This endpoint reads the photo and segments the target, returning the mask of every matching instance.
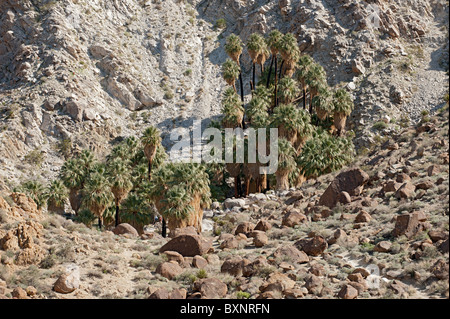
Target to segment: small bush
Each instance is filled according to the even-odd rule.
[[[388,124],[382,121],[379,121],[375,123],[372,128],[376,130],[383,130],[387,128],[388,126]]]
[[[225,29],[227,27],[226,20],[222,18],[221,18],[217,20],[215,24],[215,28],[218,29]]]

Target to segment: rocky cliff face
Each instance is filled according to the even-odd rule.
[[[102,155],[112,141],[131,135],[138,135],[146,125],[157,125],[165,134],[165,145],[170,144],[169,133],[173,127],[191,127],[193,118],[212,119],[220,113],[220,95],[225,85],[221,77],[220,65],[227,59],[222,47],[229,33],[237,33],[245,42],[252,32],[265,33],[275,28],[296,34],[301,49],[325,67],[330,85],[344,82],[354,95],[357,104],[349,125],[357,132],[355,142],[360,149],[377,142],[378,136],[392,133],[402,116],[420,117],[421,110],[433,110],[440,104],[447,88],[448,50],[448,4],[444,1],[353,1],[250,1],[228,0],[199,1],[159,0],[146,1],[128,0],[109,1],[53,0],[7,0],[0,3],[0,159],[3,188],[11,186],[23,178],[54,175],[63,160],[63,155],[80,148],[89,148]],[[372,122],[383,121],[389,123],[382,132],[372,129]],[[219,18],[225,18],[226,29],[214,27]],[[243,54],[244,71],[250,69],[249,56]],[[246,92],[250,93],[248,78],[244,77]]]

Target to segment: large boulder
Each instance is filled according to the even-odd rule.
[[[307,220],[306,216],[303,214],[297,209],[290,209],[282,218],[282,225],[285,226],[289,227],[293,227],[302,223],[306,222]]]
[[[243,273],[244,267],[250,264],[250,261],[239,256],[234,256],[236,257],[232,257],[225,260],[221,267],[221,272],[223,273],[227,273],[234,276],[238,277],[243,275]]]
[[[309,258],[307,254],[305,252],[298,250],[295,246],[289,245],[282,245],[281,247],[277,248],[273,254],[273,258],[274,257],[281,260],[288,261],[294,263],[305,263],[309,262]]]
[[[177,276],[178,275],[182,272],[182,269],[177,262],[174,261],[170,262],[164,262],[158,265],[155,272],[166,278],[170,280]]]
[[[137,231],[134,227],[127,223],[122,223],[113,229],[113,233],[117,235],[123,235],[126,237],[138,237],[139,235]]]
[[[211,241],[204,238],[200,235],[189,235],[187,234],[178,236],[172,239],[159,249],[160,252],[171,251],[175,251],[179,253],[183,256],[193,257],[197,255],[203,255],[207,253],[211,249],[212,245]]]
[[[327,249],[328,245],[327,241],[321,236],[315,236],[312,238],[301,239],[294,244],[298,249],[304,251],[307,255],[312,256],[318,256],[320,255]]]
[[[197,280],[194,284],[194,288],[201,293],[201,299],[217,299],[225,297],[228,291],[227,285],[220,280],[216,278],[208,278],[204,279]]]
[[[338,202],[339,196],[342,192],[347,192],[351,196],[358,196],[361,192],[364,185],[369,179],[369,175],[360,169],[358,168],[353,168],[338,174],[328,187],[320,198],[318,205],[326,206],[330,208],[335,207]]]
[[[413,213],[409,214],[404,214],[396,217],[396,223],[392,234],[394,237],[398,237],[404,235],[408,238],[412,237],[422,230],[422,224],[419,219],[420,217],[419,213]]]
[[[65,272],[58,278],[53,287],[53,291],[63,294],[67,294],[72,292],[79,288],[80,284],[80,270],[78,266],[74,264],[69,264],[71,265],[66,266]]]

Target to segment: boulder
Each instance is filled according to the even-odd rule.
[[[295,246],[291,245],[284,245],[278,248],[275,251],[272,256],[278,259],[285,260],[289,261],[293,263],[305,263],[309,262],[309,258],[307,254],[305,252],[298,249]]]
[[[246,277],[250,277],[257,273],[260,268],[269,266],[269,264],[264,256],[259,256],[253,261],[252,262],[245,265],[244,264],[243,271],[243,276]]]
[[[352,285],[345,284],[341,289],[338,294],[338,298],[343,299],[356,299],[358,296],[358,290],[351,286]]]
[[[53,289],[56,292],[63,294],[67,294],[72,292],[79,288],[80,284],[80,270],[78,266],[74,264],[71,264],[66,266],[65,272],[60,276],[54,284]]]
[[[356,217],[355,219],[355,223],[366,223],[370,222],[372,218],[369,213],[365,212],[367,211],[362,210]]]
[[[321,279],[317,276],[313,274],[310,274],[305,280],[305,287],[308,291],[309,293],[314,294],[319,294],[321,291],[323,287],[323,284]]]
[[[127,223],[122,223],[113,229],[113,233],[116,235],[123,235],[126,237],[138,237],[139,235],[137,231],[134,227]]]
[[[245,234],[248,238],[248,234],[253,231],[255,226],[253,223],[249,222],[241,222],[237,227],[234,233],[236,235],[240,234],[241,233]]]
[[[166,278],[170,280],[171,280],[182,272],[182,268],[179,266],[177,262],[171,261],[173,262],[164,262],[158,265],[155,272]]]
[[[392,243],[388,241],[381,241],[375,245],[374,250],[376,252],[381,252],[386,253],[390,251],[392,246]]]
[[[220,280],[216,278],[207,278],[198,280],[194,283],[194,287],[197,291],[201,293],[202,299],[217,299],[225,297],[228,291],[227,285]]]
[[[11,293],[11,294],[14,299],[28,299],[28,296],[26,292],[23,288],[19,287],[15,287]]]
[[[255,246],[256,247],[262,247],[268,244],[268,236],[262,231],[254,231],[253,241],[253,243]]]
[[[233,236],[230,234],[233,237],[228,238],[221,242],[220,247],[222,249],[233,249],[238,248],[239,244],[237,239]]]
[[[360,169],[358,168],[352,168],[338,174],[325,191],[320,198],[318,205],[326,206],[332,208],[336,206],[340,193],[345,191],[351,196],[356,196],[360,195],[364,185],[369,179],[369,175]]]
[[[221,267],[221,272],[223,273],[227,273],[234,276],[239,277],[237,276],[242,276],[244,267],[249,264],[250,264],[250,261],[239,256],[234,256],[236,257],[232,257],[225,260]]]
[[[277,291],[282,292],[288,289],[292,289],[295,285],[295,281],[290,278],[286,275],[282,273],[278,272],[275,272],[270,274],[268,278],[259,288],[261,292],[273,291]]]
[[[185,262],[184,257],[179,253],[175,251],[166,251],[164,252],[167,257],[168,261],[174,261],[181,265],[182,264]]]
[[[302,223],[306,221],[307,219],[305,215],[301,213],[298,209],[290,209],[282,218],[282,225],[285,226],[289,227],[293,227]]]
[[[197,256],[199,255],[195,256],[194,255],[193,262],[193,266],[197,268],[204,268],[206,267],[208,263],[206,259],[201,256]]]
[[[169,299],[169,294],[166,288],[162,287],[159,288],[149,296],[149,299]]]
[[[265,220],[260,220],[256,225],[254,229],[254,230],[265,231],[263,232],[270,230],[272,228],[272,224],[269,222]]]
[[[415,191],[415,186],[409,181],[407,181],[396,191],[395,196],[398,199],[405,199],[409,198],[413,196]]]
[[[312,256],[318,256],[320,255],[327,249],[328,245],[326,240],[321,236],[315,236],[312,238],[308,238],[297,241],[294,245],[300,250],[304,251],[307,255]]]
[[[236,198],[238,199],[233,198],[229,198],[224,201],[224,207],[227,209],[231,209],[235,207],[239,207],[240,208],[244,207],[246,203],[244,199]]]
[[[179,253],[183,256],[193,257],[197,255],[203,255],[207,253],[211,249],[212,245],[211,241],[204,238],[200,235],[181,235],[172,239],[159,249],[160,252],[171,251],[175,251]]]
[[[186,299],[187,292],[186,289],[182,288],[176,288],[172,290],[169,296],[169,299]]]
[[[396,217],[396,223],[392,234],[394,237],[398,237],[404,235],[408,238],[412,237],[422,230],[422,226],[419,220],[419,213],[413,213],[409,214],[404,214]]]

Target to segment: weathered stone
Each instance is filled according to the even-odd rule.
[[[348,284],[345,284],[341,289],[338,294],[338,298],[343,299],[356,299],[358,296],[358,290]]]
[[[341,192],[345,191],[351,196],[359,196],[365,183],[369,180],[368,174],[358,168],[353,168],[338,174],[325,191],[320,198],[318,205],[322,205],[331,208],[335,207],[338,201],[338,197]]]
[[[254,230],[267,231],[271,229],[272,228],[272,224],[269,222],[265,220],[260,220],[256,225],[254,229]]]
[[[149,299],[169,299],[169,294],[166,288],[162,287],[159,288],[149,296]]]
[[[325,239],[321,236],[314,236],[313,238],[309,238],[300,240],[298,241],[294,244],[299,250],[303,250],[307,255],[314,256],[318,256],[320,255],[327,249],[328,245]]]
[[[406,182],[399,188],[395,194],[395,197],[398,199],[406,199],[411,197],[414,195],[415,187],[410,181]]]
[[[262,247],[266,245],[267,245],[268,241],[269,241],[267,236],[264,232],[260,231],[254,231],[256,232],[255,236],[251,236],[253,237],[253,243],[255,246],[256,247]]]
[[[370,222],[372,218],[370,214],[367,212],[363,210],[356,216],[355,221],[355,223],[366,223]]]
[[[194,284],[194,288],[200,292],[202,296],[202,299],[216,299],[225,297],[228,291],[227,285],[218,279],[216,278],[208,278],[204,279],[197,280]]]
[[[155,271],[162,276],[170,280],[171,280],[182,272],[182,268],[179,266],[177,262],[164,262],[160,264],[159,264],[156,269]]]
[[[164,254],[166,255],[169,262],[172,261],[174,261],[181,265],[182,264],[185,262],[184,257],[179,253],[175,251],[165,251]]]
[[[69,264],[71,265],[66,266],[65,272],[58,278],[53,287],[53,290],[58,293],[67,294],[72,292],[79,288],[80,284],[80,271],[78,266],[73,264]]]
[[[374,251],[378,252],[382,252],[384,253],[389,252],[392,246],[392,243],[388,241],[382,241],[378,243],[377,243],[374,248]]]
[[[197,256],[199,255],[195,256],[194,255],[193,262],[193,266],[201,269],[206,267],[208,263],[206,259],[201,256]]]
[[[180,235],[170,240],[170,241],[160,248],[159,252],[171,251],[175,251],[179,253],[183,256],[188,256],[193,257],[196,255],[204,255],[209,251],[212,246],[212,242],[206,239],[199,235]]]
[[[409,214],[404,214],[396,217],[396,223],[394,229],[392,233],[393,236],[396,237],[404,235],[408,238],[411,238],[421,230],[421,225],[419,221],[419,214],[417,213],[413,213]]]
[[[113,233],[116,235],[123,235],[129,237],[138,237],[139,235],[137,231],[134,227],[127,223],[122,223],[113,229]]]
[[[234,233],[236,235],[242,233],[248,236],[249,233],[253,231],[255,226],[253,223],[249,222],[243,222],[238,225]]]
[[[293,227],[302,223],[306,221],[307,220],[305,215],[301,213],[298,209],[290,209],[282,218],[282,225],[285,226],[289,227]]]
[[[225,273],[229,273],[231,275],[238,277],[238,276],[242,276],[244,267],[249,264],[250,264],[250,261],[239,256],[235,256],[227,259],[224,261],[221,267],[221,272]]]
[[[186,289],[182,288],[175,288],[177,289],[173,289],[169,295],[169,299],[186,299],[187,292]]]
[[[309,258],[307,254],[304,252],[296,248],[295,246],[291,245],[284,245],[280,247],[273,253],[274,257],[278,259],[285,260],[294,263],[305,263],[309,262]]]

